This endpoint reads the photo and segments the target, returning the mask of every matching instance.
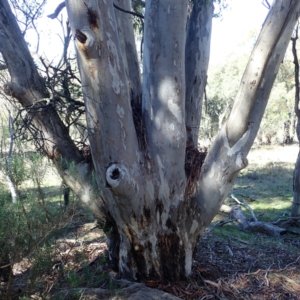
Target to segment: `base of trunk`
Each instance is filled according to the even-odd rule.
[[[190,268],[186,268],[187,254],[192,262],[192,255],[188,254],[189,252],[185,250],[179,236],[175,232],[157,236],[156,245],[155,249],[150,241],[138,244],[137,242],[129,243],[126,236],[118,234],[118,230],[112,229],[106,232],[108,240],[109,256],[109,264],[121,277],[129,280],[140,281],[156,280],[165,281],[170,281],[185,280],[191,271],[191,261],[188,264]]]

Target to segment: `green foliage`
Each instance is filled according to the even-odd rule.
[[[62,244],[68,245],[67,239],[70,238],[70,231],[74,230],[73,223],[74,216],[79,209],[76,201],[71,202],[66,211],[58,199],[46,191],[50,188],[45,186],[45,181],[49,186],[49,162],[42,155],[28,151],[20,155],[13,154],[16,157],[24,158],[22,163],[16,160],[22,168],[15,167],[16,178],[22,178],[19,191],[20,195],[19,201],[15,204],[11,201],[9,192],[6,188],[5,183],[0,182],[0,266],[11,262],[12,266],[20,262],[25,262],[29,265],[28,280],[30,283],[27,290],[35,290],[37,286],[41,286],[47,276],[55,276],[54,280],[60,279],[66,286],[77,287],[83,287],[96,286],[100,283],[106,282],[106,275],[97,271],[106,261],[104,254],[93,264],[92,269],[88,264],[89,258],[85,251],[73,249],[71,248],[78,244],[77,230],[72,238],[75,240],[74,244],[66,254],[62,254],[60,248]],[[65,236],[67,236],[66,241],[62,242]],[[22,177],[24,172],[28,176]],[[82,223],[82,216],[79,222]],[[19,170],[22,174],[17,174]],[[58,186],[58,193],[60,189]]]
[[[12,161],[12,176],[15,184],[20,187],[22,183],[23,188],[19,190],[21,197],[17,203],[12,203],[9,192],[3,183],[0,180],[0,243],[1,247],[0,256],[0,264],[6,261],[8,254],[12,264],[20,261],[26,257],[32,265],[31,272],[31,279],[33,283],[46,270],[51,267],[52,263],[53,250],[51,244],[54,237],[54,233],[67,225],[72,214],[71,213],[74,207],[72,206],[66,211],[57,203],[47,200],[43,187],[43,182],[46,176],[47,167],[49,167],[47,160],[39,154],[29,152],[28,156],[20,152],[14,153]]]
[[[67,281],[73,289],[74,288],[80,287],[81,283],[80,275],[74,271],[70,271],[67,275]]]
[[[80,257],[80,261],[83,266],[80,270],[81,271],[76,271],[72,270],[63,272],[68,286],[70,286],[73,288],[85,287],[89,287],[97,285],[100,282],[107,279],[107,275],[104,274],[100,272],[97,272],[97,268],[93,268],[93,270],[86,262],[86,257],[84,258],[81,252]],[[101,257],[97,264],[98,267],[105,264],[106,260],[107,259],[103,256]]]
[[[144,15],[145,7],[145,0],[132,0],[132,8],[134,12],[143,16]],[[133,25],[135,32],[141,35],[143,32],[143,20],[140,18],[136,16],[133,16]]]
[[[25,165],[25,161],[24,157],[21,153],[19,154],[14,154],[12,159],[11,162],[11,167],[10,171],[12,179],[12,180],[17,188],[26,180],[28,175],[27,170]]]
[[[32,266],[30,270],[30,280],[32,285],[34,286],[37,281],[38,278],[40,277],[45,273],[51,270],[53,266],[53,254],[51,245],[50,241],[52,240],[46,240],[42,247],[37,247],[37,248],[34,252],[34,260]]]
[[[293,123],[294,111],[294,99],[295,95],[294,82],[294,68],[293,63],[289,58],[289,53],[287,53],[287,57],[280,67],[279,72],[273,87],[265,114],[261,124],[261,130],[267,139],[273,138],[272,143],[276,139],[282,143],[284,133],[283,128],[284,122],[289,120]],[[293,135],[293,128],[291,128],[291,135]]]
[[[54,231],[65,225],[67,220],[66,215],[56,204],[56,206],[50,203],[43,205],[40,199],[32,194],[28,193],[26,200],[26,202],[20,201],[16,204],[11,203],[8,192],[1,186],[0,203],[0,226],[1,230],[0,235],[0,244],[5,246],[5,252],[10,253],[11,261],[18,261],[27,256],[32,257],[37,263],[37,270],[39,270],[41,264],[46,265],[44,260],[47,256],[47,244],[49,241],[50,234]]]
[[[132,0],[132,8],[134,12],[138,13],[143,14],[145,6],[145,0]]]
[[[29,153],[30,164],[29,169],[29,173],[32,178],[35,182],[41,182],[45,177],[47,169],[48,166],[49,168],[49,164],[47,160],[41,155],[37,153],[33,152],[31,153]]]
[[[201,138],[207,138],[212,139],[217,133],[221,124],[225,122],[227,118],[237,95],[243,73],[248,60],[249,54],[255,42],[257,33],[255,30],[251,30],[248,35],[245,36],[245,40],[235,50],[235,54],[229,55],[224,62],[211,66],[208,73],[208,81],[206,89],[207,93],[207,100],[204,104],[203,119],[201,123]],[[263,142],[274,141],[282,142],[283,138],[283,128],[284,122],[290,120],[292,125],[291,131],[293,131],[294,105],[295,90],[294,89],[294,68],[289,49],[284,61],[281,65],[270,96],[269,100],[260,128],[259,138]],[[294,132],[290,133],[293,137]]]
[[[201,122],[201,138],[207,138],[211,139],[216,135],[219,130],[219,128],[226,120],[232,107],[233,103],[238,91],[242,75],[247,62],[247,55],[236,56],[228,56],[224,62],[210,67],[208,73],[208,82],[206,88],[207,99],[204,104],[203,118]]]

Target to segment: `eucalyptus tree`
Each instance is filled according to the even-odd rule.
[[[209,57],[213,4],[209,1],[194,1],[191,14],[187,14],[190,1],[176,0],[147,0],[145,8],[143,62],[143,78],[142,82],[136,51],[131,15],[116,9],[114,4],[130,12],[130,0],[86,0],[66,0],[66,6],[75,44],[85,106],[91,153],[93,164],[88,163],[70,136],[67,127],[58,115],[49,92],[45,87],[44,80],[39,74],[8,4],[5,0],[0,2],[0,50],[6,62],[11,79],[4,87],[5,92],[19,101],[40,133],[43,149],[60,173],[61,177],[102,222],[108,235],[110,257],[121,276],[133,279],[162,279],[175,280],[186,277],[191,273],[194,251],[199,238],[218,211],[223,200],[230,190],[239,171],[247,166],[247,155],[258,131],[271,89],[297,19],[300,7],[300,0],[274,0],[247,65],[229,118],[218,134],[204,161],[197,147],[203,96]]]
[[[296,115],[297,119],[296,126],[296,134],[299,143],[300,141],[300,122],[299,95],[300,91],[299,78],[299,62],[296,45],[297,45],[299,27],[297,26],[294,36],[291,38],[292,42],[292,50],[294,61],[294,72],[295,90],[295,94],[294,111]],[[299,150],[297,159],[295,164],[293,176],[293,200],[291,213],[292,221],[296,223],[299,218],[300,194],[300,152]]]

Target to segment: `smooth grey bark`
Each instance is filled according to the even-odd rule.
[[[87,4],[80,0],[67,0],[66,5],[75,42],[85,104],[90,144],[99,191],[96,198],[85,195],[106,225],[106,230],[110,232],[110,257],[116,263],[121,276],[137,280],[150,279],[178,280],[187,277],[192,271],[193,252],[200,236],[217,212],[232,186],[239,170],[247,165],[247,155],[256,135],[274,81],[299,13],[300,1],[274,1],[245,71],[232,113],[209,152],[202,168],[200,163],[192,167],[201,175],[192,179],[185,171],[187,138],[192,139],[197,156],[196,139],[186,126],[199,128],[201,111],[201,105],[196,102],[201,101],[206,75],[211,27],[212,7],[203,2],[195,6],[187,28],[186,24],[188,1],[176,0],[147,0],[145,10],[144,49],[141,124],[143,131],[138,131],[134,118],[138,101],[132,101],[132,94],[139,94],[139,81],[136,52],[132,50],[132,35],[127,34],[130,20],[116,13],[111,0],[90,0]],[[55,119],[55,112],[51,113],[51,120],[45,115],[36,121],[42,131],[50,132],[55,144],[45,144],[47,149],[60,150],[59,154],[78,168],[83,167],[82,179],[87,174],[69,136],[62,141],[53,128],[65,135],[60,119]],[[24,84],[21,94],[16,83],[9,84],[11,93],[21,102],[32,104]],[[61,175],[68,174],[69,186],[77,192],[81,192],[66,165]],[[8,67],[11,59],[5,45],[0,43],[0,49],[3,53]],[[25,59],[24,65],[30,58],[22,47],[25,54],[17,51],[17,59]],[[54,127],[48,128],[43,119],[56,123]],[[59,145],[69,146],[67,154]],[[186,59],[194,61],[195,71]],[[45,94],[38,94],[37,100],[45,98]],[[0,19],[0,28],[8,27]],[[0,36],[1,40],[10,39],[8,35]],[[10,41],[14,48],[18,50],[18,45]],[[17,71],[11,67],[12,76]],[[188,104],[186,100],[197,98]],[[36,90],[29,85],[29,91]]]
[[[187,31],[185,60],[186,60],[185,70],[186,84],[186,100],[185,104],[186,112],[186,118],[187,140],[193,142],[194,146],[198,147],[198,137],[201,120],[202,110],[202,102],[207,79],[207,73],[210,51],[210,44],[212,25],[213,7],[212,3],[209,2],[204,5],[200,3],[196,3],[193,7],[191,15],[189,19]],[[195,34],[195,31],[199,32],[199,34]]]
[[[106,5],[105,1],[90,2],[89,9],[94,11],[96,22],[91,24],[88,17],[82,15],[90,13],[83,3],[71,1],[66,3],[73,33],[79,32],[83,34],[85,38],[76,40],[78,55],[78,62],[83,83],[90,138],[95,141],[91,147],[100,188],[107,202],[108,209],[120,237],[117,246],[120,273],[135,279],[149,277],[173,277],[172,270],[179,262],[178,250],[174,251],[177,259],[167,266],[166,253],[156,253],[159,245],[172,238],[176,240],[178,248],[183,252],[183,246],[179,247],[180,238],[176,234],[172,235],[169,227],[174,227],[169,217],[170,206],[169,197],[172,192],[175,203],[183,200],[185,175],[184,170],[185,136],[184,109],[174,85],[167,85],[162,87],[162,93],[172,92],[175,98],[170,100],[169,106],[172,110],[169,116],[174,119],[172,130],[173,136],[181,134],[182,144],[179,139],[176,144],[172,158],[174,164],[178,164],[178,156],[181,161],[178,168],[170,174],[164,172],[163,168],[167,155],[160,145],[158,152],[149,145],[147,153],[142,153],[139,148],[138,139],[131,116],[132,112],[126,74],[121,53],[121,46],[118,39],[114,9],[112,3]],[[179,58],[175,73],[182,73],[177,75],[179,85],[184,77],[184,42],[180,39],[177,44],[179,51]],[[163,132],[157,131],[157,136],[165,148],[170,146],[172,142],[166,140],[166,134],[169,134],[166,119]],[[181,9],[177,11],[175,23],[181,24],[181,30],[184,37],[185,25],[181,18]],[[180,118],[181,133],[176,133],[177,118]],[[170,38],[167,42],[165,50],[174,41]],[[163,12],[159,20],[166,23]],[[184,98],[184,85],[180,93]],[[181,267],[181,275],[185,274],[185,269]],[[100,20],[111,20],[111,22],[104,23]],[[90,70],[96,71],[94,78]],[[168,7],[173,13],[173,5]],[[180,194],[175,190],[181,188]],[[178,105],[183,108],[177,111]],[[178,1],[179,8],[183,4]],[[181,180],[180,187],[176,183]],[[175,278],[180,275],[175,272]],[[174,64],[173,58],[169,63]],[[148,139],[149,144],[154,142]],[[169,14],[171,19],[174,14]],[[176,173],[180,172],[181,177]],[[146,154],[150,157],[145,158]]]
[[[141,93],[142,95],[141,79],[139,62],[137,56],[137,52],[134,33],[132,29],[132,23],[133,16],[127,13],[115,9],[116,16],[117,22],[119,39],[120,43],[121,53],[123,56],[124,67],[128,82],[129,91],[131,95],[131,100],[136,105],[141,106]],[[131,0],[115,0],[114,3],[123,9],[131,12]]]
[[[157,174],[160,174],[160,185],[165,186],[164,191],[160,192],[159,198],[169,197],[170,187],[177,199],[173,199],[176,201],[183,197],[182,188],[185,184],[185,173],[184,171],[186,134],[185,123],[185,50],[187,8],[187,2],[183,1],[161,2],[156,0],[146,2],[146,9],[144,39],[143,84],[143,112],[145,120],[145,127],[147,136],[148,154],[152,164],[155,166]],[[167,171],[162,171],[168,165],[173,166]]]

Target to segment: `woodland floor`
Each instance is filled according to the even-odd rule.
[[[291,228],[296,234],[288,233],[279,237],[271,237],[263,234],[244,232],[239,229],[237,224],[231,222],[220,227],[214,226],[219,222],[228,218],[227,213],[220,213],[203,236],[198,245],[191,278],[187,281],[174,283],[162,282],[144,282],[147,286],[165,291],[182,299],[300,299],[300,228]],[[50,264],[41,264],[42,270],[37,270],[38,275],[34,276],[30,263],[25,260],[14,265],[13,271],[14,275],[10,283],[1,283],[0,290],[0,299],[91,299],[84,296],[85,288],[101,288],[110,290],[112,294],[116,293],[116,288],[111,278],[119,276],[106,267],[105,256],[106,244],[104,235],[101,229],[97,227],[91,216],[83,210],[74,215],[72,224],[67,227],[55,243],[55,251]],[[269,161],[265,158],[270,159],[270,152],[266,151],[266,156],[261,156],[263,152],[259,151],[258,160],[265,160],[264,164],[260,167],[254,163],[250,169],[239,178],[232,192],[240,199],[247,202],[253,208],[259,219],[271,222],[280,218],[288,217],[288,209],[291,203],[291,192],[288,186],[292,175],[292,162],[286,163],[284,167],[278,159]],[[67,293],[62,297],[55,296],[61,291],[71,288],[82,288],[82,292],[76,297],[68,297]],[[277,199],[270,209],[270,203],[271,199]],[[282,187],[281,183],[286,181],[287,187]],[[278,185],[281,193],[278,199]],[[293,150],[286,148],[284,152]],[[290,158],[289,154],[284,156]]]
[[[259,234],[251,233],[252,237],[247,239],[247,232],[240,237],[228,236],[226,231],[222,234],[211,232],[203,236],[198,247],[191,278],[187,281],[171,283],[153,282],[144,282],[148,286],[162,290],[183,299],[300,299],[300,238],[292,235],[288,235],[276,238],[272,238]],[[88,299],[81,294],[76,297],[56,297],[55,294],[64,289],[82,287],[83,292],[86,288],[100,287],[111,290],[113,295],[116,291],[109,277],[118,277],[115,273],[109,269],[104,271],[105,265],[104,252],[106,248],[105,239],[101,230],[95,227],[95,223],[78,223],[73,229],[69,231],[65,237],[56,242],[57,259],[53,261],[51,268],[46,266],[44,274],[32,282],[30,278],[30,265],[25,261],[15,265],[11,292],[7,299]],[[7,288],[7,284],[2,284],[2,289]],[[28,297],[20,298],[21,295]]]

